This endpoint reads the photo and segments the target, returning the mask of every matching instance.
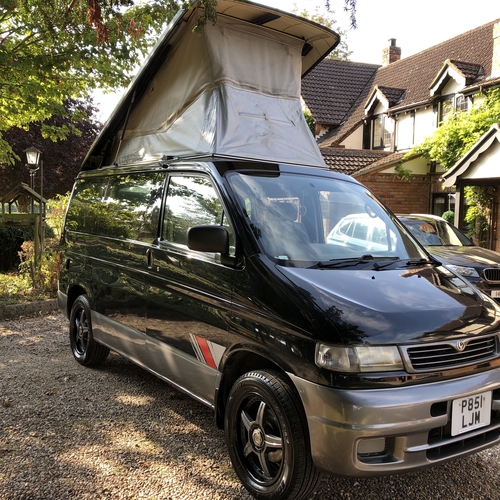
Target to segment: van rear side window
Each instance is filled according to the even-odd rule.
[[[73,196],[73,201],[69,208],[66,220],[66,229],[75,231],[141,241],[153,241],[157,236],[159,219],[165,180],[165,172],[153,172],[151,173],[123,174],[106,177],[99,177],[77,180]]]
[[[106,225],[99,228],[99,233],[105,235],[111,235],[135,240],[152,242],[157,236],[158,226],[165,179],[165,175],[162,171],[152,173],[141,173],[133,175],[127,174],[112,176],[106,191],[104,203],[107,216],[100,221]]]
[[[99,226],[99,219],[104,216],[104,209],[102,201],[108,182],[108,177],[93,177],[86,179],[80,179],[76,181],[74,189],[72,202],[69,206],[66,218],[66,229],[91,234],[98,234]]]

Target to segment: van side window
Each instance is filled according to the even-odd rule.
[[[187,246],[187,231],[190,227],[198,225],[222,225],[228,230],[230,237],[230,246],[234,250],[234,234],[225,215],[221,202],[214,187],[208,178],[201,176],[175,176],[170,179],[168,186],[163,225],[162,240]]]
[[[104,177],[93,177],[91,178],[76,180],[72,202],[69,206],[66,218],[66,229],[73,231],[83,232],[91,234],[98,234],[100,221],[103,215],[103,206],[102,199],[108,183],[108,179]]]
[[[158,227],[165,177],[164,172],[150,172],[135,174],[123,174],[112,176],[105,194],[105,217],[99,229],[99,234],[143,241],[152,242],[157,236]]]

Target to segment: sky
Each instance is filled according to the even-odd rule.
[[[381,64],[383,49],[389,46],[389,39],[396,39],[396,45],[401,48],[401,58],[409,56],[489,22],[500,18],[500,0],[492,0],[357,0],[356,16],[357,29],[350,29],[349,14],[344,11],[344,0],[330,0],[330,7],[333,12],[332,17],[337,21],[334,26],[346,32],[344,38],[351,52],[350,61]],[[304,9],[313,14],[317,5],[320,9],[320,13],[326,12],[324,0],[261,0],[257,2],[286,11],[292,11],[295,7],[300,12]],[[121,96],[116,94],[103,96],[97,93],[94,98],[98,108],[100,108],[99,119],[104,122]]]
[[[356,14],[357,30],[350,29],[349,15],[344,10],[344,0],[330,0],[330,7],[337,22],[334,26],[346,31],[345,41],[352,52],[351,61],[380,64],[382,50],[389,45],[388,40],[395,37],[397,46],[401,48],[401,58],[409,56],[489,22],[500,18],[500,0],[492,0],[357,0]],[[261,0],[258,2],[286,11],[291,11],[296,4],[300,13],[304,8],[311,14],[318,5],[325,12],[325,0]]]

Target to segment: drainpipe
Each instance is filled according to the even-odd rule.
[[[492,216],[491,221],[492,219],[491,230],[491,241],[490,248],[495,251],[497,251],[496,237],[497,231],[497,212],[498,214],[497,207],[497,197],[492,198]]]
[[[496,197],[495,195],[489,195],[490,201],[491,212],[490,225],[490,229],[488,239],[488,249],[496,250],[495,236],[496,232],[496,223],[497,205],[495,201]],[[493,188],[495,193],[496,193],[496,188]]]

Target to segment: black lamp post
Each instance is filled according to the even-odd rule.
[[[42,153],[36,148],[32,146],[23,150],[26,154],[27,162],[26,166],[30,173],[30,186],[33,191],[34,189],[34,175],[39,168],[41,173],[40,188],[40,195],[39,210],[40,224],[39,228],[40,232],[40,252],[42,252],[44,243],[43,218],[44,213],[43,206],[43,160],[40,159]],[[32,200],[32,214],[33,212],[33,198]]]

